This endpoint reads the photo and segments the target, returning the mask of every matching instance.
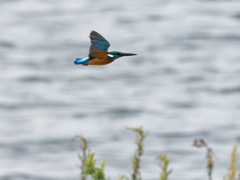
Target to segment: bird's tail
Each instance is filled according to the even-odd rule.
[[[82,58],[76,58],[76,60],[74,62],[75,65],[82,64],[81,61]]]
[[[90,59],[89,58],[89,57],[85,58],[76,58],[76,60],[74,62],[75,65],[83,64]]]

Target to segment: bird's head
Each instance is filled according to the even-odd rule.
[[[126,53],[115,51],[111,51],[113,52],[109,52],[108,56],[107,54],[108,59],[115,59],[119,58],[123,56],[131,56],[136,55],[138,54]]]

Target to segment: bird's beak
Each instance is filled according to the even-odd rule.
[[[121,56],[133,56],[138,54],[128,53],[122,53]]]

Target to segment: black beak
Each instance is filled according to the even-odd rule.
[[[121,56],[133,56],[138,54],[128,53],[122,53]]]

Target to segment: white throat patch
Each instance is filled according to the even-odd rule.
[[[107,54],[107,56],[111,57],[115,57],[111,54]]]

